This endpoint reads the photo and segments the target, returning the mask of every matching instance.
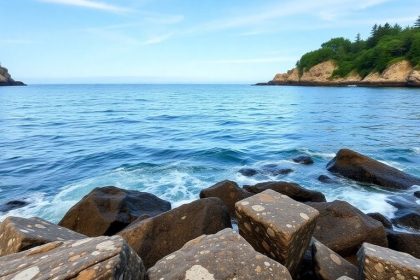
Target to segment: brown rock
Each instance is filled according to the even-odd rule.
[[[376,220],[382,223],[383,226],[387,229],[392,229],[392,224],[390,220],[389,220],[383,215],[379,213],[375,212],[376,213],[368,213],[367,215]]]
[[[389,230],[388,229],[387,234],[387,235],[389,247],[390,248],[394,250],[404,252],[409,254],[417,258],[420,258],[420,233],[414,233],[400,232]]]
[[[329,82],[331,79],[332,74],[336,68],[336,64],[331,60],[330,60],[323,62],[316,65],[311,68],[307,71],[304,72],[300,79],[301,82],[307,82],[316,83]]]
[[[420,276],[420,260],[408,254],[396,251],[386,248],[367,243],[364,243],[358,253],[359,264],[360,268],[360,279],[372,280],[385,279],[418,279]]]
[[[265,190],[265,191],[243,200],[236,204],[236,212],[240,233],[256,250],[278,261],[287,267],[293,276],[295,273],[308,246],[316,223],[316,219],[319,215],[318,211],[304,204],[297,202],[286,196],[272,190]]]
[[[172,279],[199,280],[232,279],[242,280],[255,279],[273,279],[292,280],[291,276],[285,267],[271,259],[255,251],[241,236],[230,229],[225,229],[213,235],[201,236],[187,243],[179,250],[163,258],[147,271],[149,280]]]
[[[293,159],[294,162],[306,165],[310,165],[314,163],[313,159],[309,156],[307,156],[301,155],[303,156],[299,156],[294,158]]]
[[[59,225],[83,234],[88,236],[113,235],[124,228],[138,218],[143,219],[154,216],[171,209],[170,203],[155,196],[155,195],[143,192],[122,189],[110,186],[109,187],[97,188],[93,190],[69,210],[60,222]]]
[[[397,225],[400,226],[404,227],[409,228],[416,231],[420,231],[420,205],[419,207],[419,211],[415,212],[407,213],[398,216],[392,219],[392,222]]]
[[[418,70],[413,70],[408,77],[407,80],[408,85],[413,86],[420,86],[420,71]]]
[[[0,279],[5,280],[11,279],[15,280],[32,279],[78,279],[82,280],[99,279],[103,280],[108,279],[136,279],[143,280],[145,277],[145,269],[140,258],[136,254],[124,241],[120,236],[106,237],[88,238],[75,241],[58,241],[50,243],[22,252],[2,257],[0,257]]]
[[[362,182],[376,184],[387,188],[398,189],[407,189],[413,185],[420,185],[420,179],[405,173],[395,168],[389,166],[373,159],[348,149],[342,149],[337,154],[335,158],[328,163],[327,169],[332,172],[338,173],[345,177]]]
[[[282,194],[286,195],[295,200],[301,202],[306,202],[310,201],[315,202],[325,202],[326,200],[324,195],[320,192],[311,190],[304,188],[299,185],[295,183],[280,181],[273,182],[265,182],[257,184],[253,186],[244,186],[245,190],[254,194],[262,192],[268,189],[270,189]]]
[[[223,229],[231,226],[230,216],[226,207],[220,199],[212,197],[198,200],[181,206],[172,210],[151,218],[134,223],[119,233],[138,254],[142,259],[147,268],[151,267],[161,258],[181,248],[187,242],[203,234],[213,234]]]
[[[17,217],[7,217],[0,225],[0,256],[11,254],[23,251],[37,246],[55,241],[74,240],[86,238],[85,236],[62,227],[56,225],[39,218],[32,218],[28,219]]]

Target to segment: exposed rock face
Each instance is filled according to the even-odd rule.
[[[86,238],[86,236],[80,234],[67,229],[48,222],[39,218],[32,218],[28,219],[17,217],[7,217],[0,225],[0,256],[6,255],[23,251],[37,246],[55,241],[74,240]]]
[[[342,149],[337,153],[335,158],[330,161],[327,165],[327,169],[332,172],[338,173],[345,177],[362,182],[371,183],[382,186],[386,188],[397,189],[407,189],[414,185],[420,185],[420,178],[415,177],[366,156],[348,149]]]
[[[10,279],[81,279],[99,279],[103,280],[108,279],[138,279],[143,280],[145,277],[145,269],[140,258],[136,254],[124,241],[120,236],[104,237],[90,238],[74,241],[58,241],[50,243],[22,252],[2,257],[0,257],[0,278],[5,280]]]
[[[320,192],[306,189],[295,183],[280,181],[273,182],[265,182],[257,184],[253,186],[245,186],[244,188],[249,192],[256,194],[264,191],[270,189],[282,194],[286,195],[295,200],[301,202],[306,202],[310,201],[315,202],[325,202],[326,200],[324,195]]]
[[[420,233],[414,233],[398,232],[390,230],[388,230],[387,233],[389,248],[399,251],[407,253],[415,257],[420,259]]]
[[[18,86],[25,85],[25,84],[19,81],[17,81],[13,80],[11,76],[8,72],[8,69],[0,66],[0,86]]]
[[[124,228],[138,218],[143,219],[154,216],[171,209],[170,203],[151,194],[132,190],[125,190],[111,186],[107,187],[97,188],[93,190],[69,210],[60,222],[59,225],[91,237],[105,235],[113,235]]]
[[[223,201],[227,207],[231,216],[234,217],[235,213],[235,203],[252,195],[254,195],[241,188],[233,181],[225,180],[214,185],[206,189],[201,190],[200,194],[200,198],[217,197]]]
[[[316,209],[320,212],[316,227],[314,234],[315,238],[337,253],[344,257],[354,255],[361,246],[363,242],[367,242],[387,247],[387,240],[385,230],[382,224],[378,221],[366,215],[345,201],[337,201],[320,203],[308,202],[307,204]]]
[[[360,268],[360,279],[372,280],[383,279],[418,279],[420,276],[420,260],[408,254],[399,252],[386,248],[366,243],[365,242],[358,253],[358,256]]]
[[[225,228],[231,227],[231,220],[227,209],[223,202],[217,198],[212,197],[198,200],[181,206],[172,210],[151,218],[134,223],[119,233],[138,254],[142,259],[146,267],[149,268],[155,264],[158,260],[181,248],[187,242],[203,234],[213,234]]]
[[[358,275],[358,268],[340,256],[317,240],[312,243],[312,251],[314,266],[315,273],[318,277],[318,279],[325,280],[335,280],[342,276],[346,276],[351,278],[356,279]]]
[[[331,78],[333,72],[336,68],[336,64],[333,61],[329,60],[331,61],[326,61],[321,63],[314,66],[310,69],[308,71],[304,72],[300,79],[300,81],[305,83],[306,82],[316,83],[329,82]]]
[[[147,271],[149,280],[172,279],[199,280],[232,279],[242,280],[253,279],[277,279],[292,280],[291,276],[285,267],[269,258],[255,251],[241,236],[230,229],[225,229],[213,235],[201,236],[187,243],[179,250],[163,258],[159,261],[151,268]]]
[[[318,211],[304,204],[297,202],[286,196],[271,190],[265,190],[265,191],[236,203],[236,212],[240,233],[256,250],[266,255],[271,257],[287,267],[292,275],[295,273],[308,246],[310,241],[316,224],[316,220],[319,214]]]
[[[412,72],[407,79],[408,85],[411,86],[416,86],[420,84],[420,72],[419,70],[415,70],[413,71]]]

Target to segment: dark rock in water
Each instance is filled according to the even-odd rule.
[[[275,181],[273,182],[265,182],[257,184],[253,186],[245,186],[244,188],[249,192],[256,194],[264,191],[270,189],[288,196],[293,199],[300,202],[306,202],[310,201],[315,202],[325,202],[326,200],[324,195],[320,192],[311,190],[304,188],[299,185],[295,183],[280,181]]]
[[[328,247],[342,256],[345,257],[354,255],[361,246],[363,242],[367,242],[387,247],[387,240],[385,230],[382,223],[366,215],[358,209],[346,202],[337,200],[332,202],[308,202],[306,203],[320,212],[320,216],[317,221],[317,225],[314,233],[314,237]]]
[[[406,213],[408,214],[401,215],[397,217],[392,219],[392,222],[398,226],[407,227],[416,230],[420,230],[420,215],[417,213]]]
[[[263,279],[272,280],[276,279],[289,280],[293,280],[285,267],[271,259],[257,252],[238,234],[230,229],[226,229],[212,235],[201,236],[187,243],[179,250],[164,258],[159,261],[151,268],[147,272],[149,280],[174,279],[197,280],[234,279]]]
[[[301,155],[303,156],[299,156],[295,158],[293,158],[293,160],[294,162],[306,165],[309,165],[314,163],[313,159],[309,156]]]
[[[0,279],[8,280],[51,279],[68,279],[91,280],[95,279],[99,280],[112,279],[137,279],[141,280],[145,279],[146,271],[141,260],[119,235],[112,237],[101,237],[67,241],[58,241],[50,243],[22,252],[2,257],[0,257]]]
[[[387,234],[389,247],[390,248],[394,250],[404,252],[409,254],[415,257],[420,259],[420,233],[413,233],[399,232],[391,230],[387,230]]]
[[[318,181],[319,181],[323,183],[329,184],[331,183],[335,183],[337,182],[329,177],[330,176],[325,175],[321,175],[318,177]]]
[[[212,197],[198,200],[181,206],[172,210],[151,218],[134,223],[119,233],[138,254],[141,258],[148,269],[160,259],[178,250],[187,242],[204,234],[213,234],[223,229],[231,227],[231,220],[227,209],[223,202],[218,198]]]
[[[367,215],[376,220],[382,223],[383,226],[387,229],[392,229],[392,224],[390,220],[383,215],[379,213],[375,212],[376,213],[368,213]]]
[[[0,205],[0,212],[7,212],[12,210],[15,209],[23,207],[29,204],[28,202],[19,200],[14,200],[10,201],[5,203],[6,204]]]
[[[420,198],[420,191],[415,191],[414,194],[415,197]]]
[[[314,239],[312,246],[312,254],[315,274],[316,274],[318,279],[323,280],[335,280],[343,276],[349,277],[353,279],[357,279],[358,275],[358,268],[340,256],[320,242]]]
[[[415,230],[420,230],[420,205],[417,203],[416,198],[411,195],[400,195],[396,196],[388,197],[387,202],[398,209],[395,213],[395,217],[391,220],[394,225],[399,226],[411,228]]]
[[[252,195],[254,195],[241,188],[233,181],[225,180],[214,185],[208,188],[201,190],[200,194],[200,198],[216,197],[221,199],[227,207],[231,216],[234,217],[235,213],[235,203]]]
[[[0,65],[0,86],[23,86],[25,85],[23,82],[17,81],[14,80],[9,73],[7,68],[5,68]]]
[[[327,164],[327,169],[332,172],[340,174],[345,177],[362,182],[375,184],[386,188],[397,189],[407,189],[414,185],[420,185],[420,178],[407,174],[399,170],[356,152],[348,149],[342,149],[337,153],[336,157]]]
[[[238,171],[238,172],[244,176],[249,177],[255,176],[255,175],[259,173],[256,169],[248,168],[243,168]]]
[[[289,168],[283,168],[276,164],[267,164],[261,167],[261,172],[264,174],[271,176],[286,175],[290,173],[294,172],[294,170]]]
[[[270,172],[272,176],[285,175],[289,174],[290,173],[294,172],[294,170],[289,168],[285,168],[285,169],[272,170],[274,171]]]
[[[86,236],[48,222],[39,218],[32,218],[28,219],[17,217],[7,217],[0,225],[0,256],[2,256],[19,252],[44,244],[55,241],[74,240],[86,238]]]
[[[170,203],[152,194],[137,191],[120,189],[120,188],[110,186],[108,187],[96,188],[93,190],[69,210],[60,222],[59,225],[91,237],[105,235],[112,235],[118,232],[137,219],[143,219],[154,216],[171,209]]]

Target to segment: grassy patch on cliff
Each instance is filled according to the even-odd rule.
[[[337,64],[338,68],[334,71],[333,76],[338,77],[345,77],[353,70],[363,77],[372,72],[382,72],[390,65],[396,62],[406,59],[416,68],[420,67],[420,16],[414,25],[415,26],[403,28],[397,24],[393,26],[389,24],[373,26],[370,37],[365,40],[361,40],[359,33],[353,42],[342,37],[332,39],[322,44],[320,49],[306,53],[297,63],[297,68],[301,74],[317,64],[329,60],[334,60]]]

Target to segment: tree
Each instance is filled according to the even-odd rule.
[[[420,16],[419,16],[414,25],[415,28],[420,28]]]

